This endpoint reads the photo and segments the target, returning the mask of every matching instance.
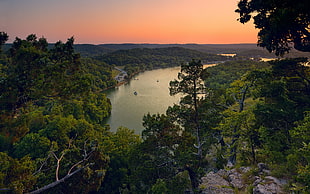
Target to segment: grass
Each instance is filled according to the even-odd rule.
[[[112,76],[113,78],[117,76],[120,72],[119,70],[113,69],[112,72]]]

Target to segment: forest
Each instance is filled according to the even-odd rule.
[[[16,38],[12,44],[6,45],[9,36],[5,31],[0,33],[0,192],[7,193],[150,193],[158,194],[167,193],[203,193],[204,189],[201,185],[203,176],[210,172],[217,172],[224,169],[235,169],[240,171],[244,167],[252,168],[243,178],[246,186],[241,188],[230,185],[225,187],[236,193],[253,193],[254,178],[260,176],[265,179],[266,174],[259,174],[258,164],[268,165],[268,175],[286,180],[283,193],[310,193],[310,71],[308,57],[285,58],[287,53],[292,53],[292,48],[305,53],[310,53],[309,18],[309,1],[303,0],[298,2],[290,0],[274,1],[241,0],[236,11],[240,16],[239,21],[244,24],[253,18],[255,27],[259,29],[258,45],[282,58],[267,62],[251,60],[229,60],[217,55],[213,55],[182,48],[139,48],[109,52],[91,57],[81,56],[74,48],[74,37],[69,38],[66,42],[59,41],[51,45],[44,39],[32,34],[24,39]],[[113,108],[109,100],[102,91],[117,84],[113,77],[114,64],[132,68],[132,73],[148,69],[168,67],[173,64],[180,65],[181,69],[176,80],[171,80],[169,88],[171,95],[182,94],[180,102],[168,108],[165,114],[148,114],[143,117],[144,130],[140,136],[132,130],[122,127],[112,133],[105,121]],[[216,66],[204,69],[202,64],[206,61],[224,61]]]
[[[99,61],[103,61],[108,64],[118,66],[124,66],[124,70],[127,72],[129,77],[138,72],[149,70],[157,68],[164,68],[178,66],[183,63],[187,62],[194,58],[197,59],[201,59],[204,63],[211,62],[224,61],[229,59],[229,57],[222,56],[213,54],[209,54],[201,52],[195,50],[187,49],[179,47],[170,47],[166,48],[136,48],[125,50],[119,50],[106,54],[93,57]]]

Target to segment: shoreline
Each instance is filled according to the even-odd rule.
[[[118,81],[117,85],[111,86],[103,90],[104,91],[111,89],[116,88],[124,84],[126,84],[130,81],[131,81],[133,77],[137,75],[146,71],[150,71],[159,69],[163,69],[177,67],[181,67],[179,66],[172,66],[170,67],[157,67],[150,69],[145,70],[136,72],[131,75],[131,76],[126,78],[119,82],[116,78],[120,77],[118,76],[125,73],[126,73],[128,77],[128,75],[127,72],[122,69],[121,69],[117,67],[114,68],[120,71],[120,72],[115,78],[116,81]],[[210,67],[215,66],[223,62],[224,61],[214,61],[216,62],[207,63],[203,64],[203,67],[206,68]]]

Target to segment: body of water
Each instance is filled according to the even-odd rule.
[[[144,129],[142,124],[143,116],[149,113],[154,114],[160,113],[161,114],[165,113],[168,107],[179,103],[181,95],[170,96],[169,91],[169,82],[177,78],[178,74],[180,71],[180,67],[174,67],[172,68],[158,69],[141,73],[136,76],[127,83],[116,88],[106,91],[107,97],[111,100],[112,108],[111,116],[107,120],[107,124],[111,126],[111,131],[116,131],[121,126],[126,127],[130,129],[134,129],[137,134],[140,134],[143,129]],[[207,64],[203,66],[205,68],[213,66],[218,64]]]
[[[179,95],[173,96],[169,96],[169,82],[177,78],[178,72],[180,71],[180,67],[174,67],[143,72],[136,76],[129,82],[114,89],[111,89],[106,92],[108,98],[111,100],[112,108],[111,116],[108,118],[107,122],[111,127],[111,131],[116,131],[118,127],[123,126],[135,130],[137,134],[140,134],[143,129],[142,122],[143,116],[148,113],[154,114],[159,113],[165,113],[168,107],[173,105],[174,103],[178,103],[180,97]]]

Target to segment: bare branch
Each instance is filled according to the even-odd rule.
[[[60,158],[57,157],[57,156],[53,151],[51,152],[57,161],[57,165],[55,173],[56,181],[60,180],[59,179],[59,175],[60,163],[62,159],[63,159],[65,155],[67,150],[70,149],[72,141],[72,139],[69,140],[68,148],[62,151],[61,154]]]
[[[70,174],[72,170],[80,164],[81,164],[89,159],[92,154],[94,151],[95,150],[91,151],[91,152],[87,154],[87,152],[84,156],[84,158],[75,164],[69,169],[68,174]]]
[[[41,193],[48,190],[49,189],[53,188],[60,184],[60,183],[64,182],[71,177],[79,172],[85,168],[86,168],[91,165],[93,165],[93,163],[89,163],[91,164],[87,164],[87,165],[76,170],[70,174],[68,174],[64,177],[61,179],[47,185],[41,188],[31,192],[28,194],[36,194]]]
[[[46,159],[42,162],[41,161],[41,165],[37,171],[32,174],[35,175],[39,173],[40,171],[41,173],[41,171],[44,166],[45,165],[46,165],[48,160],[51,156],[51,154],[49,154]]]

